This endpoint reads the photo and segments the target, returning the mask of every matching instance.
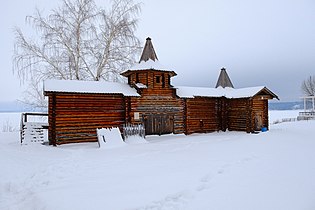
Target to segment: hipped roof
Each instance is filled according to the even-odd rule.
[[[128,76],[133,72],[137,71],[150,70],[162,71],[170,73],[171,76],[175,76],[177,75],[174,71],[170,71],[169,68],[166,67],[161,64],[158,59],[155,51],[150,37],[147,38],[147,39],[139,62],[134,65],[128,70],[120,74],[127,77]]]
[[[147,62],[149,60],[155,61],[158,60],[157,56],[154,49],[152,42],[150,37],[149,36],[146,40],[146,42],[140,59],[139,63],[143,62]]]
[[[217,83],[215,87],[217,88],[221,86],[221,87],[225,88],[227,87],[234,88],[234,87],[227,73],[225,68],[222,68],[220,72],[220,75],[219,75]]]

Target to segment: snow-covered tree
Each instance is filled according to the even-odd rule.
[[[315,96],[315,76],[310,76],[310,77],[302,82],[302,89],[303,93],[307,96]]]
[[[13,61],[13,71],[16,72],[21,80],[30,84],[34,91],[28,89],[28,95],[32,96],[37,96],[36,90],[38,83],[46,79],[93,80],[97,81],[101,80],[118,81],[120,77],[119,73],[124,70],[134,62],[135,55],[139,52],[140,47],[140,43],[138,39],[135,35],[139,14],[141,7],[140,3],[134,3],[133,0],[112,0],[109,8],[102,8],[97,6],[93,0],[61,0],[61,5],[55,9],[45,18],[41,11],[37,9],[34,15],[26,17],[26,22],[30,24],[38,36],[31,39],[24,34],[20,28],[15,27],[15,47]],[[33,103],[32,98],[27,97],[29,102]]]

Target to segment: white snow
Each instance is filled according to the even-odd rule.
[[[44,91],[49,92],[65,92],[88,93],[122,94],[125,96],[141,96],[137,93],[136,89],[132,88],[127,84],[119,83],[115,82],[97,81],[89,81],[67,80],[46,80],[44,83]],[[192,98],[197,96],[212,97],[221,97],[223,96],[227,98],[244,98],[251,97],[255,95],[265,88],[264,86],[253,87],[243,88],[236,89],[227,87],[225,88],[220,87],[216,88],[198,87],[177,86],[177,95],[182,98]],[[141,83],[137,83],[137,88],[147,88],[147,86]]]
[[[98,81],[89,81],[67,80],[46,80],[44,83],[44,91],[51,92],[67,92],[88,93],[105,93],[109,94],[111,93],[118,94],[122,94],[125,96],[139,96],[139,95],[135,89],[130,87],[128,84],[120,83],[116,82]]]
[[[217,88],[197,87],[178,86],[174,88],[178,89],[177,90],[177,95],[182,98],[192,98],[197,96],[212,97],[223,97],[223,96],[227,98],[244,98],[251,97],[255,95],[265,88],[264,86],[251,87],[245,88],[234,89],[229,87],[223,88],[221,86]]]
[[[43,143],[45,139],[45,132],[44,134],[43,126],[48,126],[48,123],[32,122],[25,122],[24,124],[23,139],[22,144],[26,144],[25,145],[32,143]]]
[[[115,127],[117,128],[105,128],[97,129],[98,143],[100,148],[105,149],[106,149],[117,147],[124,146],[127,144],[123,141],[119,128]]]
[[[128,144],[124,146],[104,150],[99,148],[98,143],[87,143],[63,145],[56,147],[38,144],[20,145],[19,132],[0,132],[0,210],[15,210],[19,209],[28,210],[38,209],[53,210],[86,209],[101,210],[105,209],[116,210],[154,209],[167,210],[171,209],[196,210],[210,209],[231,210],[310,210],[315,209],[315,129],[315,121],[297,121],[288,123],[270,124],[270,131],[257,134],[249,134],[242,132],[216,132],[207,134],[148,136],[145,144]],[[294,112],[272,111],[269,119],[294,116]],[[19,114],[17,120],[12,119],[12,122],[19,122]]]
[[[158,60],[154,61],[150,59],[149,60],[145,62],[146,61],[142,61],[139,63],[134,64],[129,70],[147,70],[152,69],[157,70],[170,71],[170,69],[162,65]]]
[[[147,86],[141,83],[136,83],[135,85],[139,88],[147,88]]]

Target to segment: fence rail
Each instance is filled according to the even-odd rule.
[[[309,111],[311,112],[299,112],[299,116],[315,116],[315,112],[313,111]]]
[[[299,116],[296,118],[299,120],[311,120],[315,119],[315,112],[313,111],[309,111],[307,112],[299,112]]]
[[[145,129],[143,124],[127,124],[123,126],[123,133],[124,139],[125,139],[131,136],[139,136],[143,138],[145,138]]]
[[[46,119],[46,122],[40,121],[42,122],[30,121],[30,120],[29,116],[38,117],[46,117],[49,115],[46,113],[23,113],[21,114],[20,131],[20,136],[21,144],[25,143],[25,141],[28,142],[43,142],[44,140],[44,134],[43,130],[46,129],[48,129],[48,123]]]

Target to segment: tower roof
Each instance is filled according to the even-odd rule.
[[[227,87],[229,87],[234,88],[234,87],[227,73],[225,68],[222,68],[217,82],[216,87],[216,88],[220,86],[224,88]]]
[[[142,54],[139,62],[135,63],[136,64],[132,66],[126,71],[121,73],[122,76],[128,77],[128,76],[136,71],[150,71],[154,70],[155,71],[159,71],[168,72],[170,76],[174,76],[178,75],[173,71],[169,70],[170,69],[166,67],[162,65],[161,65],[158,59],[156,54],[150,37],[149,36],[146,40],[145,46],[144,46]]]
[[[156,54],[150,37],[149,36],[146,40],[146,42],[140,59],[139,63],[143,62],[142,61],[146,62],[150,59],[154,61],[158,60],[157,56]]]

